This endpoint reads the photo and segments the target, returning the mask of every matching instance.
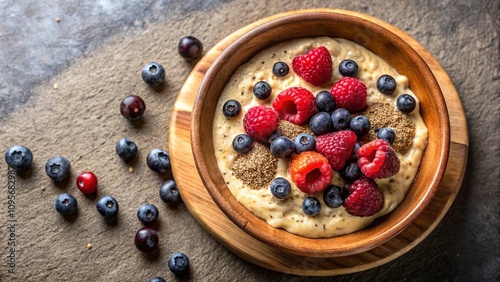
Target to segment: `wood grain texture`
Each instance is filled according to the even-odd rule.
[[[264,22],[302,11],[297,11],[276,15],[253,23],[235,32],[221,41],[200,60],[187,79],[178,96],[171,119],[169,143],[174,177],[187,207],[204,228],[230,250],[244,259],[263,267],[282,272],[294,274],[324,276],[346,274],[364,270],[384,264],[404,254],[424,239],[439,223],[453,202],[461,185],[467,160],[468,144],[467,126],[465,116],[458,94],[445,71],[426,49],[404,32],[378,19],[362,14],[349,11],[320,9],[315,11],[344,13],[364,18],[387,28],[401,37],[416,50],[429,66],[438,81],[445,98],[450,117],[451,133],[450,156],[444,178],[435,197],[421,216],[404,231],[389,241],[367,252],[349,256],[333,258],[310,258],[283,253],[253,238],[239,228],[227,218],[214,202],[206,190],[197,172],[192,154],[190,140],[190,127],[191,113],[199,86],[208,68],[222,50],[241,35]]]

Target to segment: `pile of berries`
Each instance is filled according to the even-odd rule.
[[[268,146],[271,153],[277,158],[289,160],[289,176],[292,181],[303,193],[307,194],[302,206],[304,213],[313,216],[320,214],[321,204],[316,195],[323,191],[323,201],[326,206],[333,208],[344,206],[349,213],[356,216],[371,216],[381,209],[384,200],[382,193],[374,179],[391,177],[400,171],[400,161],[391,145],[396,138],[393,128],[374,128],[378,139],[367,142],[362,138],[372,130],[369,118],[360,114],[367,106],[367,89],[364,83],[356,78],[358,74],[358,64],[352,60],[344,60],[339,65],[339,71],[343,77],[331,85],[330,89],[321,91],[315,95],[304,87],[291,87],[278,93],[270,106],[262,105],[250,108],[243,117],[243,128],[245,132],[236,136],[233,142],[233,149],[240,154],[246,154],[251,151],[253,142],[259,142]],[[293,71],[309,84],[321,86],[331,82],[333,67],[332,58],[327,48],[320,46],[294,58],[291,63]],[[313,134],[300,134],[293,140],[281,135],[277,127],[282,120],[301,126],[308,126]],[[287,179],[279,177],[270,183],[270,191],[276,198],[284,199],[291,194],[291,186]],[[382,94],[389,95],[394,93],[397,85],[395,79],[389,75],[382,75],[377,82],[377,88]],[[223,114],[228,118],[233,118],[239,115],[242,107],[237,100],[227,100],[223,108]],[[404,113],[411,113],[415,107],[415,101],[411,95],[403,94],[397,101],[397,107]],[[261,100],[267,100],[272,90],[268,82],[260,81],[254,86],[254,95]],[[277,62],[273,67],[273,73],[277,78],[288,75],[289,67],[285,62]],[[345,188],[330,184],[336,170],[346,182]]]

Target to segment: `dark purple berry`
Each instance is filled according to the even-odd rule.
[[[253,141],[247,134],[238,134],[233,140],[232,145],[234,150],[239,153],[242,154],[246,154],[251,151],[252,147]]]
[[[343,204],[343,200],[340,187],[335,185],[330,185],[324,190],[323,194],[323,198],[325,205],[331,208],[335,208],[339,207]]]
[[[22,171],[27,169],[31,167],[33,158],[32,152],[26,147],[21,145],[17,145],[9,148],[5,153],[5,160],[8,166],[16,170]]]
[[[385,141],[392,145],[394,142],[396,138],[396,135],[394,130],[390,128],[381,128],[375,130],[378,139],[386,140]]]
[[[190,264],[189,258],[183,253],[181,252],[174,252],[170,257],[168,262],[168,266],[170,270],[171,271],[176,275],[182,275],[188,272]]]
[[[273,65],[273,74],[278,77],[282,77],[286,76],[289,72],[289,67],[286,63],[282,62],[278,62]]]
[[[265,100],[269,98],[272,92],[272,89],[270,85],[265,81],[259,81],[254,85],[253,90],[255,97],[261,100]]]
[[[142,252],[149,253],[153,252],[157,247],[158,246],[159,238],[157,233],[154,229],[146,227],[141,229],[136,233],[134,242],[136,247]]]
[[[306,151],[314,151],[315,149],[316,142],[313,136],[308,134],[303,133],[298,135],[297,136],[294,141],[295,146],[296,150],[296,153],[300,153]]]
[[[317,136],[330,132],[332,129],[332,121],[329,113],[325,112],[320,112],[316,114],[310,119],[309,126],[311,131]]]
[[[324,90],[318,93],[315,98],[316,105],[318,112],[326,112],[330,113],[335,109],[335,105],[336,105],[334,96],[328,91]]]
[[[238,101],[234,100],[229,100],[225,102],[223,106],[223,114],[224,116],[229,118],[237,116],[240,112],[241,110],[241,105]]]
[[[350,129],[356,134],[358,138],[360,138],[364,136],[370,131],[371,127],[370,121],[367,117],[362,115],[358,115],[358,116],[353,117],[350,122]]]
[[[340,108],[332,112],[331,117],[333,128],[334,131],[338,131],[342,130],[347,129],[350,124],[350,120],[351,120],[349,111],[344,108]]]
[[[126,119],[131,120],[136,120],[140,119],[143,115],[145,111],[146,107],[144,101],[139,96],[135,95],[129,95],[123,99],[120,105],[120,111],[121,113]]]
[[[291,157],[294,152],[295,154],[295,146],[294,142],[287,138],[288,137],[280,136],[273,140],[270,145],[270,150],[273,155],[277,158],[285,159]]]
[[[348,77],[356,77],[358,73],[358,66],[356,62],[352,60],[348,59],[344,60],[339,64],[339,71],[343,76]]]
[[[179,53],[184,59],[188,61],[192,61],[196,60],[202,56],[203,52],[203,46],[200,40],[192,36],[186,36],[180,39],[178,46],[178,51]]]
[[[397,84],[395,80],[392,76],[388,75],[381,75],[377,81],[377,88],[381,93],[389,95],[394,93],[394,92],[396,88]]]
[[[414,97],[408,94],[401,94],[397,99],[397,108],[402,112],[406,114],[412,113],[416,106],[416,101]]]
[[[321,210],[321,204],[319,200],[317,198],[313,197],[306,197],[303,202],[302,205],[302,209],[305,214],[311,216],[316,216]]]
[[[341,177],[348,182],[352,182],[354,181],[361,176],[361,171],[356,161],[348,163],[342,170],[341,168],[340,175]]]
[[[162,65],[155,62],[150,62],[145,65],[142,70],[141,74],[144,81],[150,85],[154,87],[160,86],[164,81],[165,79],[165,71]]]
[[[167,180],[161,185],[159,195],[160,193],[160,198],[168,205],[173,206],[177,205],[182,202],[182,199],[178,189],[175,181],[173,180]]]

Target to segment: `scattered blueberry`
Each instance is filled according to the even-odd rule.
[[[251,151],[252,147],[253,141],[247,134],[238,134],[233,140],[232,145],[234,150],[239,153],[242,154],[246,154]]]
[[[282,62],[278,62],[273,65],[273,74],[278,77],[282,77],[286,76],[289,72],[289,67],[286,63]]]
[[[234,100],[229,100],[225,102],[223,106],[223,114],[224,116],[229,118],[237,116],[240,112],[241,110],[241,105],[238,101]]]
[[[76,214],[77,210],[77,201],[75,197],[70,194],[66,193],[62,193],[57,196],[54,203],[55,208],[57,212],[64,216],[68,216]]]
[[[348,77],[356,77],[358,73],[358,66],[356,62],[352,60],[348,59],[344,60],[339,64],[339,71],[343,76]]]
[[[358,138],[360,138],[364,136],[370,131],[371,127],[370,121],[367,117],[362,115],[359,115],[352,118],[349,126],[352,131],[356,134]]]
[[[296,153],[300,153],[306,151],[311,151],[315,150],[315,146],[316,144],[315,140],[313,136],[308,134],[303,133],[298,135],[297,136],[294,141],[295,146],[296,150]]]
[[[20,145],[15,146],[11,147],[5,152],[5,160],[7,165],[16,170],[25,170],[31,167],[33,159],[32,153],[27,147]]]
[[[377,138],[380,139],[384,140],[390,144],[392,145],[394,142],[396,138],[396,136],[395,132],[392,128],[388,128],[384,127],[385,128],[376,129],[375,131],[377,135]]]
[[[401,94],[397,99],[397,108],[402,112],[406,114],[408,114],[412,112],[415,109],[416,105],[416,101],[414,97],[408,94]]]
[[[164,82],[165,78],[165,71],[162,65],[158,63],[154,62],[151,62],[146,64],[143,68],[141,73],[142,75],[143,80],[150,85],[154,87],[156,87],[160,85]]]
[[[345,180],[348,182],[352,182],[354,181],[361,176],[361,171],[356,161],[354,161],[349,163],[340,170],[340,176]]]
[[[147,156],[147,164],[150,169],[156,172],[161,173],[166,173],[170,171],[171,169],[170,157],[168,153],[165,151],[159,148],[151,150]]]
[[[321,210],[321,204],[319,200],[317,198],[313,197],[306,197],[303,202],[302,205],[302,209],[304,213],[310,216],[316,216]]]
[[[149,253],[153,252],[157,247],[158,246],[159,238],[157,233],[154,229],[146,227],[145,227],[141,229],[136,233],[134,242],[136,247],[142,252]]]
[[[66,180],[70,175],[71,171],[71,167],[70,163],[68,159],[62,156],[55,156],[50,158],[49,158],[47,162],[46,161],[45,170],[46,174],[54,181],[59,182]]]
[[[173,206],[179,204],[182,200],[175,181],[173,180],[166,180],[160,187],[160,198],[166,203]]]
[[[170,257],[168,262],[168,266],[170,270],[171,271],[176,275],[182,275],[188,272],[190,264],[189,258],[183,253],[181,252],[174,252]]]
[[[287,138],[288,137],[280,136],[273,140],[270,145],[270,150],[273,155],[277,158],[285,159],[291,157],[294,152],[295,154],[295,146],[294,142]]]
[[[350,123],[351,117],[350,119],[350,114],[348,110],[344,108],[340,108],[332,112],[331,117],[333,127],[334,131],[338,131],[342,130],[347,129]]]
[[[340,187],[335,185],[330,185],[324,190],[323,194],[323,198],[325,205],[331,208],[335,208],[340,207],[343,203],[343,201]]]
[[[329,132],[332,130],[332,122],[330,114],[326,112],[320,112],[316,114],[310,119],[309,125],[310,129],[314,134],[318,136]]]
[[[166,280],[160,277],[155,277],[151,278],[148,282],[166,282]]]
[[[115,148],[116,154],[125,161],[128,162],[132,161],[135,157],[137,153],[138,149],[136,143],[127,138],[122,138],[116,143]]]
[[[393,94],[395,90],[397,85],[395,80],[392,76],[388,75],[381,75],[377,81],[377,88],[381,93],[391,95],[389,94]]]
[[[111,196],[107,195],[106,195],[102,197],[96,202],[96,207],[98,212],[105,218],[115,218],[117,215],[119,210],[119,206],[117,201]]]
[[[200,40],[195,37],[191,36],[186,36],[180,39],[178,46],[178,53],[187,61],[192,61],[196,60],[202,56],[203,52],[203,46]]]
[[[265,81],[259,81],[254,85],[253,90],[255,97],[261,100],[265,100],[269,98],[272,92],[272,89],[270,85]]]
[[[281,177],[274,178],[270,185],[270,189],[273,196],[280,199],[284,199],[288,197],[289,196],[291,191],[291,187],[290,183],[286,179]]]
[[[328,113],[332,112],[335,108],[336,102],[334,96],[328,91],[324,90],[319,92],[318,93],[315,98],[316,105],[318,112],[328,112]]]
[[[140,119],[143,115],[145,111],[146,107],[144,102],[142,98],[136,95],[129,95],[122,100],[120,106],[120,112],[126,119],[131,120],[131,121]]]
[[[143,204],[138,208],[137,212],[137,216],[140,221],[144,224],[146,225],[150,224],[154,222],[158,219],[159,212],[157,208],[152,204]]]

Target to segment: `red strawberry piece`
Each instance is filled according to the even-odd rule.
[[[343,168],[346,162],[350,157],[354,147],[356,144],[356,134],[348,129],[340,131],[324,134],[316,137],[316,151],[320,153],[325,156],[333,170],[339,170]]]
[[[263,143],[267,144],[269,136],[276,131],[278,126],[279,120],[277,113],[272,109],[264,105],[250,108],[245,115],[243,121],[243,126],[246,133],[254,140]]]
[[[378,187],[375,181],[369,178],[365,177],[361,177],[349,185],[348,184],[348,189],[349,195],[344,201],[344,206],[348,212],[352,215],[361,217],[365,217],[373,215],[379,211],[382,208],[384,201],[383,195],[381,191]]]
[[[326,83],[331,80],[332,74],[332,59],[330,54],[327,48],[322,46],[309,50],[306,54],[293,58],[292,63],[292,67],[295,72],[303,79],[307,82],[313,85],[318,86]]]
[[[351,113],[355,113],[363,110],[366,106],[367,89],[365,85],[360,81],[355,78],[349,77],[343,77],[333,85],[330,91],[335,99],[337,108],[343,108],[347,109]]]
[[[371,178],[387,178],[397,173],[400,168],[400,161],[391,145],[383,139],[376,139],[365,144],[358,149],[358,164],[363,174]]]
[[[333,176],[333,172],[326,158],[317,152],[311,151],[306,151],[294,156],[289,166],[289,172],[292,180],[301,191],[308,194],[313,194],[322,190],[328,186]]]
[[[306,124],[313,115],[317,113],[316,107],[315,98],[313,94],[308,90],[304,88],[298,87],[291,87],[283,91],[278,94],[272,105],[273,109],[277,112],[280,118],[286,120],[295,124],[300,125]]]

